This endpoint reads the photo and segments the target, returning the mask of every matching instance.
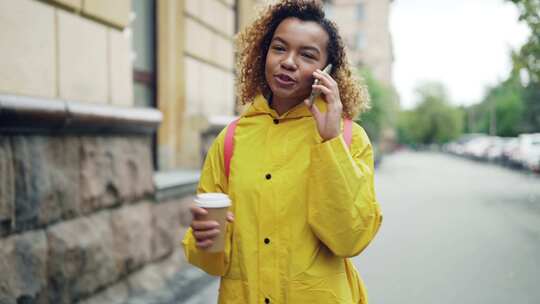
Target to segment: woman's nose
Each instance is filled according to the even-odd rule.
[[[281,62],[281,66],[285,69],[290,70],[296,70],[297,67],[295,61],[294,62],[294,57],[291,55],[289,55]]]

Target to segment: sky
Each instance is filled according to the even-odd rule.
[[[447,88],[452,103],[468,105],[480,102],[487,88],[496,84],[507,76],[511,68],[510,50],[518,48],[526,42],[529,32],[527,26],[518,21],[518,12],[513,4],[500,0],[397,0],[392,3],[390,21],[395,57],[393,76],[394,83],[400,95],[402,108],[411,109],[418,101],[414,90],[418,84],[427,81],[439,81]]]

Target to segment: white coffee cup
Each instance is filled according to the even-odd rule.
[[[225,243],[225,234],[227,226],[227,214],[228,210],[231,205],[231,201],[227,194],[221,193],[202,193],[197,195],[194,201],[197,207],[203,208],[207,211],[207,215],[201,217],[200,219],[205,221],[210,220],[218,222],[220,233],[213,240],[213,245],[205,249],[205,251],[212,252],[223,252]]]

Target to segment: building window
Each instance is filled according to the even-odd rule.
[[[355,47],[357,50],[361,50],[365,48],[366,46],[365,35],[361,32],[357,32],[355,38]]]
[[[133,20],[131,25],[133,33],[133,47],[134,91],[134,98],[135,106],[144,107],[156,107],[156,89],[155,85],[156,65],[156,47],[155,4],[155,0],[135,0],[132,2],[133,8]]]
[[[356,18],[359,22],[360,21],[364,20],[365,16],[365,4],[362,2],[361,2],[357,4],[356,11]]]
[[[156,5],[155,0],[132,0],[132,7],[131,25],[132,35],[132,43],[133,77],[134,103],[136,107],[148,107],[157,108],[157,98],[156,68],[157,62],[156,49]],[[154,168],[157,169],[158,162],[157,155],[157,135],[154,134],[152,140],[152,154]]]

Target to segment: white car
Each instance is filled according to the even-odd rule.
[[[507,138],[498,137],[494,137],[491,142],[491,145],[488,147],[486,155],[488,161],[493,162],[498,162],[502,161],[503,154],[503,150],[505,146],[509,139]]]
[[[521,166],[521,163],[517,162],[516,159],[518,158],[517,155],[519,152],[519,138],[515,137],[512,137],[506,141],[503,148],[502,159],[503,164],[508,166],[515,167]]]
[[[520,156],[520,160],[523,166],[528,169],[533,171],[540,172],[540,133],[535,133],[533,134],[523,134],[519,136]]]
[[[490,136],[480,136],[471,140],[465,144],[465,152],[468,156],[478,160],[483,159],[487,159],[487,153],[492,144],[496,137]]]

